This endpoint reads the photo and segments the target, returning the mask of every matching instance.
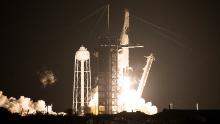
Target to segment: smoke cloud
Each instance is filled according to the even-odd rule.
[[[54,84],[55,83],[57,79],[53,71],[47,69],[43,69],[38,72],[40,81],[43,85],[45,87],[48,85]]]
[[[153,102],[146,102],[143,98],[139,97],[137,91],[133,89],[131,90],[126,90],[119,95],[119,104],[122,109],[122,110],[119,111],[125,111],[123,110],[130,112],[135,111],[133,112],[138,111],[140,111],[146,113],[144,114],[152,115],[156,114],[158,111],[157,107],[156,106],[151,103]]]
[[[8,98],[7,96],[3,95],[3,93],[4,92],[0,91],[0,107],[6,108],[6,109],[12,113],[17,113],[23,116],[31,114],[36,114],[37,112],[41,113],[56,114],[56,113],[52,111],[52,106],[46,106],[46,105],[45,101],[41,100],[39,100],[35,102],[29,98],[28,97],[20,96],[19,100],[13,97]],[[51,109],[48,109],[49,108]]]

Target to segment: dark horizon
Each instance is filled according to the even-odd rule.
[[[112,36],[119,37],[123,20],[123,11],[126,7],[131,14],[129,36],[131,42],[137,42],[141,43],[146,47],[130,50],[130,64],[134,70],[135,78],[140,79],[145,61],[144,56],[154,53],[156,60],[152,65],[148,80],[144,90],[143,97],[146,101],[150,101],[161,110],[168,107],[169,103],[173,102],[174,108],[183,109],[195,109],[195,104],[198,103],[201,109],[220,109],[220,84],[219,80],[220,68],[219,30],[220,4],[212,1],[149,1],[141,0],[137,2],[112,0],[110,3],[110,31]],[[90,14],[97,9],[107,4],[108,1],[99,0],[91,1],[82,0],[78,1],[43,1],[45,2],[24,0],[22,1],[4,1],[4,30],[4,39],[2,40],[1,57],[1,69],[0,88],[6,96],[19,98],[19,96],[24,96],[29,97],[34,100],[44,99],[47,104],[53,104],[54,111],[63,111],[72,107],[72,89],[74,65],[74,54],[82,44],[91,52],[95,49],[97,41],[97,37],[103,34],[106,30],[105,16],[96,24],[101,12],[82,21],[82,19]],[[44,88],[40,82],[38,77],[38,73],[43,67],[52,70],[58,79],[55,83]],[[140,21],[139,17],[151,23]]]

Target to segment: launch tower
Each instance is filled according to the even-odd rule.
[[[98,95],[99,93],[98,102],[98,113],[101,114],[113,114],[117,113],[118,107],[117,100],[118,92],[119,92],[117,80],[117,66],[118,46],[116,38],[108,37],[107,36],[100,39],[99,38],[98,55],[98,75],[97,73],[98,81]]]
[[[111,37],[109,31],[109,5],[107,6],[108,12],[108,22],[107,20],[108,28],[108,35],[103,36],[98,38],[98,45],[92,57],[94,57],[92,67],[93,72],[92,79],[93,85],[93,89],[91,92],[91,80],[90,59],[90,55],[86,48],[82,46],[76,53],[75,58],[74,76],[73,93],[73,112],[83,115],[86,111],[88,106],[91,113],[96,114],[115,114],[124,111],[138,111],[140,110],[147,113],[149,108],[149,104],[145,104],[145,100],[141,98],[143,90],[147,80],[151,65],[154,60],[153,54],[147,57],[146,65],[143,69],[143,74],[141,79],[137,90],[131,89],[130,75],[129,73],[132,69],[129,65],[129,49],[132,48],[144,47],[139,45],[131,45],[129,42],[129,35],[128,37],[129,29],[129,14],[128,10],[125,10],[123,27],[119,38]],[[157,108],[154,106],[152,106],[153,113],[157,112]]]

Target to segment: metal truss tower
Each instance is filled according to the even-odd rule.
[[[108,37],[104,37],[98,40],[100,42],[98,51],[99,55],[99,59],[98,63],[99,68],[98,73],[98,82],[99,104],[98,113],[101,114],[116,114],[118,109],[118,103],[117,105],[118,99],[118,92],[117,73],[117,63],[118,47],[117,42],[115,39],[115,38]]]

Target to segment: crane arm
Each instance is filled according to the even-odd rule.
[[[143,69],[143,73],[138,87],[137,92],[138,96],[141,97],[143,92],[143,90],[145,86],[146,82],[148,78],[149,72],[152,64],[155,59],[152,53],[150,55],[146,57],[147,59],[145,67]]]

